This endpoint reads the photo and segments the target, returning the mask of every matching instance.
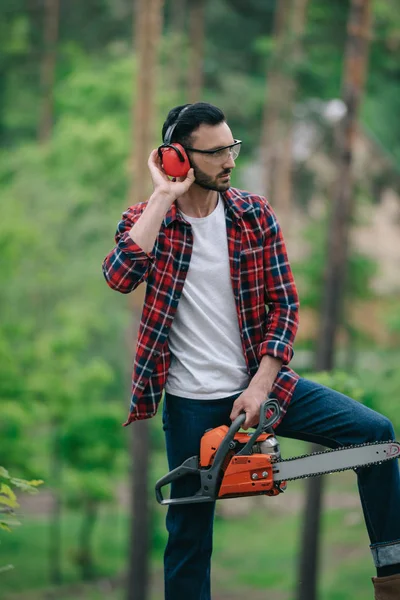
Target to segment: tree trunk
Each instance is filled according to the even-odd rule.
[[[205,20],[205,0],[190,0],[189,9],[189,36],[191,43],[191,47],[188,70],[188,103],[194,103],[200,101],[203,88],[204,72]]]
[[[328,262],[325,280],[321,316],[321,324],[318,345],[317,368],[330,370],[333,366],[335,341],[342,310],[348,254],[349,233],[354,210],[354,198],[352,192],[352,161],[354,144],[357,132],[357,121],[360,101],[363,91],[367,65],[371,15],[370,0],[352,0],[349,20],[342,95],[347,108],[347,113],[339,131],[338,142],[338,176],[328,241]]]
[[[278,213],[281,222],[288,223],[292,200],[292,164],[293,160],[292,143],[293,113],[296,91],[296,71],[302,55],[302,37],[304,33],[308,0],[285,0],[277,4],[274,29],[275,50],[268,76],[268,87],[267,100],[265,105],[262,147],[264,182],[264,194],[269,196]],[[288,64],[292,72],[288,73]]]
[[[54,420],[51,427],[51,438],[50,469],[53,494],[53,503],[50,518],[49,562],[49,577],[51,585],[58,585],[62,583],[61,549],[62,545],[62,534],[61,530],[62,522],[62,503],[61,494],[62,472],[62,466],[59,430],[59,424],[57,420]]]
[[[354,200],[352,192],[352,162],[357,126],[358,113],[366,75],[371,22],[371,11],[370,0],[352,0],[348,23],[348,33],[345,57],[342,97],[347,107],[347,114],[343,121],[338,139],[338,165],[337,184],[328,236],[328,261],[325,275],[319,335],[317,346],[316,370],[331,370],[334,366],[334,360],[336,345],[336,336],[340,322],[344,296],[348,257],[349,237],[354,208]],[[318,567],[317,562],[320,513],[322,490],[322,477],[315,480],[309,479],[307,501],[301,552],[302,560],[300,567],[299,582],[297,600],[317,600],[317,591]]]
[[[284,73],[281,77],[280,110],[280,116],[277,131],[278,135],[276,153],[276,167],[270,175],[271,183],[270,189],[271,197],[279,213],[280,219],[284,227],[289,225],[292,205],[292,187],[293,153],[292,135],[293,125],[293,111],[295,102],[297,85],[297,71],[302,55],[302,39],[305,28],[308,0],[292,0],[291,23],[289,34],[289,41],[287,45],[287,59],[286,64],[291,64],[292,74]]]
[[[280,0],[276,5],[273,30],[273,41],[274,47],[272,56],[267,73],[267,85],[263,116],[261,139],[261,155],[263,179],[263,194],[268,197],[271,191],[271,175],[273,171],[274,155],[276,150],[278,122],[280,112],[281,90],[281,59],[283,52],[283,48],[289,27],[289,23],[291,0]]]
[[[42,98],[41,102],[38,132],[38,139],[41,144],[48,142],[51,137],[53,127],[54,115],[54,98],[53,94],[54,88],[56,63],[57,47],[59,24],[59,0],[45,0],[44,48],[44,53],[41,66],[41,74],[40,78]]]
[[[150,531],[151,520],[150,516],[148,475],[150,460],[150,445],[149,440],[150,434],[148,420],[132,423],[131,453],[133,458],[132,473],[132,501],[130,558],[128,580],[128,589],[127,600],[147,600],[149,596],[149,583],[151,550],[150,543],[151,536]]]
[[[81,528],[80,535],[79,562],[81,568],[82,580],[88,580],[93,579],[94,573],[93,544],[92,545],[94,529],[97,518],[97,506],[94,502],[89,501],[86,505]]]
[[[6,65],[6,60],[4,56],[0,61],[0,148],[5,142],[5,135],[6,129],[5,124],[6,102],[6,79],[8,72]]]
[[[130,204],[145,200],[148,194],[151,180],[147,165],[154,137],[153,124],[155,120],[154,107],[155,85],[157,65],[157,52],[161,34],[163,0],[137,0],[136,15],[136,47],[138,58],[138,69],[135,84],[137,94],[133,112],[134,132],[132,139],[135,140],[132,156],[133,174],[129,192]],[[147,600],[149,596],[150,528],[150,514],[148,500],[148,473],[150,457],[149,430],[148,420],[131,424],[133,466],[131,473],[131,525],[129,567],[127,587],[127,600]],[[130,352],[132,352],[132,341],[128,342]],[[132,299],[132,310],[135,314],[135,307]]]
[[[183,90],[184,80],[184,63],[183,58],[187,51],[186,46],[186,41],[185,32],[187,0],[172,0],[171,5],[171,21],[170,36],[171,40],[169,50],[169,65],[168,82],[169,88],[176,96],[179,99]]]
[[[154,116],[155,102],[155,88],[157,61],[157,54],[161,33],[163,0],[136,0],[134,31],[135,47],[137,55],[137,74],[134,83],[134,100],[132,114],[133,131],[132,135],[133,147],[130,161],[132,174],[128,196],[129,205],[145,200],[150,187],[150,178],[148,174],[147,160],[155,138],[154,124],[156,120]]]

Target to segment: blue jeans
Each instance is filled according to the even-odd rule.
[[[275,430],[277,435],[317,443],[330,448],[367,442],[395,439],[392,425],[388,419],[346,396],[328,388],[305,379],[300,379],[296,386],[294,394],[285,417]],[[212,549],[213,522],[215,503],[169,506],[166,521],[169,536],[164,558],[165,600],[210,600],[210,566]],[[377,567],[400,563],[400,486],[399,467],[396,459],[386,463],[361,469],[357,472],[358,486],[365,520],[370,539],[373,558]],[[232,405],[237,396],[211,401],[186,399],[166,394],[163,412],[163,419],[169,468],[174,469],[189,457],[199,454],[200,440],[206,430],[223,424],[231,425],[229,417]],[[171,491],[172,497],[193,495],[199,488],[199,478],[189,476],[174,482]]]

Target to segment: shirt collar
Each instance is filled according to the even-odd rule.
[[[251,202],[249,202],[251,195],[235,188],[230,188],[226,191],[221,193],[221,195],[226,207],[233,212],[235,216],[239,218],[251,208]],[[169,209],[164,218],[163,222],[165,227],[167,227],[176,220],[186,224],[179,211],[175,201]]]

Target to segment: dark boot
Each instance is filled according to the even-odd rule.
[[[384,577],[373,577],[372,580],[375,590],[375,600],[400,600],[400,574],[393,575]]]

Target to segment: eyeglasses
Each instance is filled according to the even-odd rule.
[[[211,163],[222,163],[227,161],[230,157],[234,160],[237,158],[240,152],[242,140],[234,140],[233,144],[213,150],[203,150],[187,147],[184,149],[193,152],[201,153],[205,161]]]

